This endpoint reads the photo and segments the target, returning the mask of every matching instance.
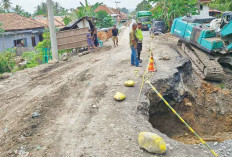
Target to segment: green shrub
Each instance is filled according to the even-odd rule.
[[[4,52],[0,54],[0,74],[7,72],[12,72],[15,65],[16,64],[14,58],[15,56],[16,55],[10,52]]]
[[[95,14],[97,14],[97,18],[102,20],[98,20],[96,24],[97,26],[97,27],[101,28],[105,28],[112,27],[114,24],[114,19],[105,11],[99,11]]]
[[[43,56],[43,52],[35,53],[37,52],[32,51],[31,52],[27,52],[23,53],[22,58],[27,61],[26,69],[27,68],[31,68],[35,67],[41,63],[42,63]]]
[[[51,48],[51,43],[49,30],[45,30],[45,32],[43,34],[43,41],[39,42],[35,48],[38,53],[39,51],[39,55],[37,56],[39,60],[40,58],[41,62],[43,60],[44,52],[44,48]],[[61,50],[57,53],[61,54],[67,52],[67,51],[69,52],[72,50]]]
[[[16,48],[8,48],[10,49],[6,49],[2,51],[2,53],[11,52],[12,53],[16,53]]]
[[[43,48],[50,48],[51,47],[51,43],[49,30],[46,29],[44,33],[43,34],[43,41],[39,42],[36,47],[35,46],[36,51],[41,52],[43,52]]]

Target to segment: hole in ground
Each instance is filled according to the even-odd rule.
[[[222,108],[221,104],[215,102],[215,98],[219,96],[213,92],[208,92],[203,89],[196,92],[199,92],[198,97],[194,99],[190,94],[186,94],[181,103],[174,102],[175,98],[174,95],[170,94],[164,97],[189,125],[206,141],[215,141],[222,142],[231,139],[232,135],[232,116],[231,112],[226,113],[222,114]],[[188,129],[166,105],[161,101],[155,101],[150,99],[151,106],[150,111],[150,115],[149,120],[153,127],[157,129],[171,138],[182,142],[188,144],[197,144],[201,143]],[[207,99],[213,99],[210,101]],[[210,87],[203,87],[204,88],[208,88]]]

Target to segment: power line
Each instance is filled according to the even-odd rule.
[[[122,3],[119,1],[115,1],[116,5],[116,10],[118,8],[118,4]]]

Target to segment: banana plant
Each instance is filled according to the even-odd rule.
[[[222,11],[232,11],[232,1],[230,0],[212,0],[210,4],[209,3],[210,8],[216,9]]]
[[[148,1],[152,3],[157,5],[156,6],[153,10],[153,18],[159,20],[163,20],[166,24],[168,28],[169,30],[171,26],[174,19],[181,16],[187,15],[188,13],[192,14],[196,14],[197,8],[197,0],[159,0],[150,0]]]
[[[76,13],[77,17],[80,18],[85,16],[94,17],[96,16],[95,10],[101,5],[104,3],[100,3],[98,2],[91,6],[89,4],[87,0],[85,0],[85,4],[84,4],[81,2],[80,1],[81,7],[78,7],[78,9]]]

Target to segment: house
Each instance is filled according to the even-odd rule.
[[[94,30],[95,26],[96,20],[95,18],[86,16],[87,17],[83,17],[76,20],[72,22],[66,26],[59,30],[60,31],[70,30],[73,29],[84,28],[88,27],[89,29]]]
[[[127,21],[128,20],[128,16],[123,12],[120,12],[120,15],[121,21]]]
[[[25,52],[26,50],[30,51],[33,50],[36,45],[41,41],[43,40],[42,33],[44,32],[45,26],[45,25],[32,19],[21,16],[15,13],[1,13],[0,16],[0,22],[2,25],[0,26],[4,31],[4,33],[0,33],[0,52],[6,49],[11,48],[16,48],[14,47],[21,48],[25,48]]]
[[[47,26],[48,28],[49,24],[48,18],[43,15],[38,15],[32,18],[35,20],[36,20],[36,21],[41,23]],[[65,26],[65,25],[63,21],[64,17],[62,16],[55,16],[54,18],[55,22],[54,20],[55,26],[55,27],[60,28],[66,27]]]
[[[114,22],[119,21],[121,20],[120,15],[120,10],[109,7],[107,5],[103,4],[104,5],[100,5],[95,11],[96,12],[101,11],[105,11],[112,16],[115,20],[116,21]]]
[[[199,7],[200,11],[200,15],[203,16],[209,16],[209,8],[208,3],[212,2],[210,1],[212,0],[200,0],[200,6]]]

